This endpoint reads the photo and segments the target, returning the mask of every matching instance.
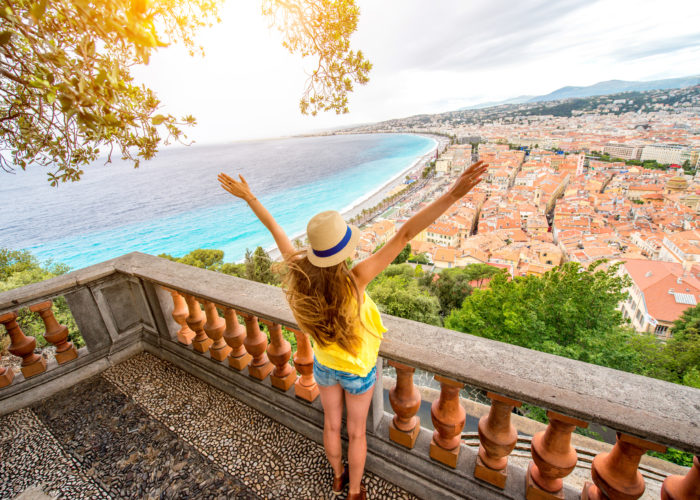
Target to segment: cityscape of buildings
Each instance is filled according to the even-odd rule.
[[[620,274],[630,277],[629,299],[620,306],[623,314],[637,331],[649,331],[666,338],[673,321],[700,298],[700,87],[647,92],[640,109],[617,113],[623,103],[618,96],[593,98],[599,104],[591,110],[590,99],[583,106],[589,111],[579,113],[573,105],[568,116],[528,115],[533,105],[518,105],[495,119],[492,111],[485,110],[481,122],[467,123],[459,115],[410,118],[361,127],[353,132],[398,132],[433,133],[452,137],[451,146],[444,142],[435,161],[435,177],[364,227],[356,258],[364,258],[394,234],[406,219],[447,190],[457,176],[477,158],[491,165],[481,183],[411,242],[412,254],[425,254],[436,270],[479,263],[505,268],[511,276],[540,275],[565,262],[574,261],[586,266],[605,258],[608,265],[621,261]],[[418,181],[419,172],[406,182]]]

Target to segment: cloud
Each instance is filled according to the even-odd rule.
[[[694,47],[700,46],[700,33],[696,33],[677,36],[659,40],[646,41],[617,49],[612,54],[615,59],[619,61],[626,61],[664,54],[670,53]]]
[[[567,24],[563,21],[580,9],[591,5],[590,0],[566,0],[554,2],[543,0],[516,3],[508,0],[499,0],[494,2],[479,4],[459,2],[438,2],[428,10],[410,1],[404,2],[400,9],[395,9],[395,3],[379,16],[370,11],[368,22],[377,25],[377,17],[381,17],[386,28],[379,30],[383,42],[375,44],[372,52],[377,52],[377,68],[386,71],[395,71],[417,69],[432,71],[461,71],[472,68],[482,68],[503,65],[557,49],[557,43],[542,44],[543,39],[552,39],[553,43],[558,33],[567,31]]]

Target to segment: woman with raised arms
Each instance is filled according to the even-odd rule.
[[[432,223],[452,205],[479,183],[487,165],[480,161],[466,169],[447,192],[410,218],[382,248],[349,269],[345,260],[354,253],[360,230],[346,223],[337,211],[324,211],[314,216],[307,225],[308,249],[297,252],[284,231],[253,193],[243,177],[236,180],[221,172],[217,178],[225,190],[246,202],[272,235],[285,261],[286,269],[283,281],[288,301],[299,327],[313,339],[314,361],[314,376],[319,388],[324,414],[323,442],[326,454],[334,473],[332,492],[339,496],[349,483],[348,500],[366,499],[366,492],[362,482],[366,457],[366,421],[377,377],[376,364],[380,343],[385,329],[376,305],[365,291],[369,282],[390,264],[410,240]],[[347,409],[348,467],[343,466],[341,440],[341,425],[344,401]]]

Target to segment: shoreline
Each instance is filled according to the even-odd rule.
[[[367,193],[340,210],[341,214],[346,221],[351,218],[361,213],[363,209],[368,209],[377,205],[384,199],[391,190],[402,183],[404,177],[417,168],[422,168],[429,160],[440,148],[443,142],[439,136],[435,136],[424,134],[414,134],[430,138],[436,142],[429,151],[414,160],[411,164],[374,190]],[[281,260],[281,254],[275,244],[265,249],[265,250],[274,262]],[[303,239],[306,234],[305,230],[290,236],[290,240]]]

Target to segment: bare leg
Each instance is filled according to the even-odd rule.
[[[349,493],[359,494],[365,465],[367,449],[366,438],[366,423],[368,412],[375,386],[360,395],[353,395],[345,392],[347,407],[347,428],[349,440],[348,451],[349,475]]]
[[[324,386],[318,385],[320,393],[321,401],[324,411],[324,426],[323,439],[326,455],[333,469],[335,476],[338,477],[342,475],[343,471],[341,437],[340,432],[342,423],[343,401],[343,390],[339,384],[331,386]]]

